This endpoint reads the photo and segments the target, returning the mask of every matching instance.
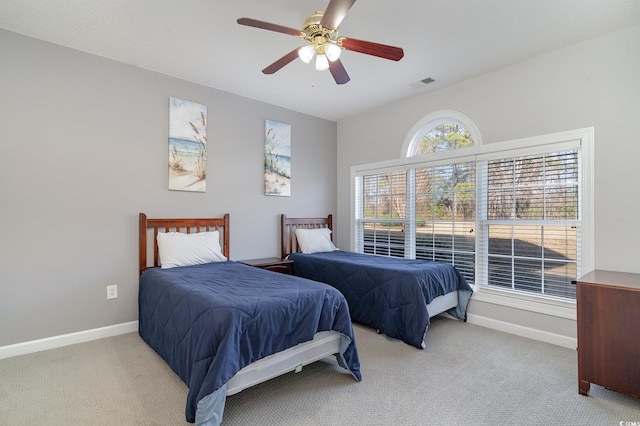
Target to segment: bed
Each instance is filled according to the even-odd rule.
[[[160,355],[189,388],[185,411],[186,421],[200,425],[219,425],[222,419],[226,397],[277,376],[292,371],[300,372],[303,366],[334,354],[339,365],[357,380],[361,380],[359,360],[346,300],[337,290],[328,285],[292,276],[264,270],[229,260],[229,215],[219,218],[185,219],[151,219],[139,213],[139,333],[143,340]]]
[[[294,275],[329,284],[341,291],[348,302],[352,320],[374,328],[390,337],[399,339],[410,345],[424,349],[426,332],[430,323],[430,318],[441,313],[446,313],[461,321],[466,321],[467,305],[473,290],[458,270],[448,263],[390,257],[337,250],[331,241],[332,215],[320,218],[290,218],[281,214],[281,256],[294,261],[292,268]],[[306,242],[299,240],[304,236]]]

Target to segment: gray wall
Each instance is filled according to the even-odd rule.
[[[435,111],[447,109],[457,110],[471,117],[479,127],[484,144],[595,126],[595,268],[635,272],[640,272],[637,218],[640,211],[639,169],[640,147],[636,126],[640,117],[640,26],[635,26],[449,87],[399,102],[338,122],[338,182],[349,182],[351,166],[398,158],[408,132],[420,119]],[[472,301],[468,313],[575,338],[575,322]],[[350,186],[341,183],[338,187],[337,240],[340,247],[349,247],[350,205]],[[460,67],[465,65],[462,57]]]
[[[87,54],[0,30],[0,141],[2,164],[0,171],[0,346],[137,320],[137,213],[145,212],[151,217],[182,217],[231,215],[231,259],[279,256],[279,214],[317,216],[336,212],[336,123],[331,122]],[[208,105],[208,173],[206,193],[168,191],[168,99],[172,96]],[[292,197],[271,197],[263,195],[264,119],[278,120],[292,125]],[[106,300],[106,285],[118,284],[119,299]]]

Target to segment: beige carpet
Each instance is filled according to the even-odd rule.
[[[338,367],[332,357],[306,367],[298,374],[290,373],[227,398],[223,425],[572,425],[601,425],[640,424],[640,401],[592,384],[590,397],[578,395],[576,351],[571,350],[443,318],[435,318],[428,332],[427,349],[419,350],[356,325],[355,329],[364,380],[359,383]],[[134,333],[8,359],[0,360],[0,425],[185,425],[184,410],[187,388],[158,356]]]

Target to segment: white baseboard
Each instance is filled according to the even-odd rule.
[[[536,340],[575,350],[577,347],[577,339],[570,337],[531,328],[510,323],[472,314],[467,314],[467,322],[484,327]]]
[[[46,350],[99,339],[137,331],[138,329],[138,321],[134,321],[125,323],[72,333],[10,345],[0,347],[0,359]]]
[[[0,347],[0,359],[2,359],[65,346],[138,331],[138,321],[131,322],[57,336]],[[469,313],[466,318],[469,323],[492,329],[572,349],[577,349],[577,339],[501,321]]]

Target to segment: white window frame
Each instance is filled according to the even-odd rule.
[[[430,166],[447,163],[450,159],[481,161],[493,158],[509,156],[518,156],[541,153],[546,151],[579,146],[581,159],[580,164],[579,215],[582,230],[579,244],[580,258],[577,274],[579,276],[594,269],[595,264],[594,255],[595,251],[594,242],[595,231],[594,216],[594,177],[595,173],[594,138],[595,131],[593,127],[579,129],[520,139],[481,145],[475,134],[476,146],[455,150],[438,152],[406,158],[414,135],[428,122],[435,118],[428,116],[413,127],[403,147],[402,158],[382,162],[353,166],[351,168],[351,251],[356,249],[354,238],[356,226],[355,197],[355,186],[356,176],[372,173],[382,173],[400,168],[410,169],[418,166]],[[576,319],[575,301],[554,299],[542,296],[524,294],[486,287],[478,275],[479,268],[476,267],[476,285],[473,300],[574,320]],[[481,252],[478,245],[483,243],[477,237],[476,242],[476,257]],[[467,120],[461,120],[462,125],[468,125]],[[478,194],[475,200],[480,200],[482,195]],[[481,216],[476,211],[476,221]],[[479,172],[476,179],[482,179]]]

